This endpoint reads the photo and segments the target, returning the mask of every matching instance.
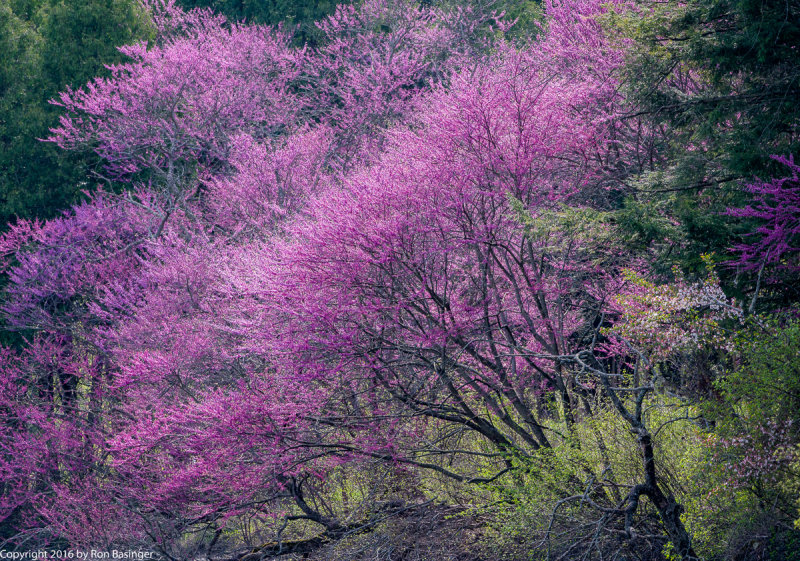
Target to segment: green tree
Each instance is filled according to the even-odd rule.
[[[798,154],[800,142],[800,0],[699,0],[658,2],[646,0],[639,3],[640,13],[609,17],[609,25],[630,42],[625,81],[632,112],[648,121],[652,129],[660,132],[658,156],[640,171],[641,179],[627,203],[629,217],[648,207],[660,207],[679,223],[681,252],[672,257],[687,269],[702,270],[699,259],[687,259],[682,256],[715,252],[722,257],[750,226],[721,215],[727,207],[740,205],[742,197],[741,185],[756,177],[769,178],[780,171],[770,155]]]
[[[313,23],[322,19],[333,12],[337,4],[348,3],[347,0],[338,1],[334,0],[178,0],[178,4],[185,8],[206,7],[211,8],[216,12],[224,14],[230,21],[243,21],[275,25],[282,23],[289,26],[297,26],[297,43],[315,43],[318,38],[317,29]]]
[[[50,105],[48,101],[69,86],[76,87],[105,72],[104,65],[121,61],[122,57],[115,47],[149,37],[151,30],[148,17],[134,0],[0,0],[0,223],[5,224],[16,217],[50,217],[74,201],[82,189],[90,186],[89,168],[97,162],[92,156],[63,152],[54,145],[40,141],[58,121],[59,109]]]

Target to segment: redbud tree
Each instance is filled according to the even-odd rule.
[[[16,524],[18,540],[65,540],[76,546],[149,546],[174,559],[238,548],[225,531],[277,541],[258,550],[265,556],[285,553],[280,536],[316,533],[333,540],[368,526],[380,504],[365,494],[356,507],[331,501],[336,478],[384,466],[395,478],[428,476],[459,484],[486,484],[547,468],[547,452],[568,442],[580,422],[605,408],[617,412],[635,436],[643,476],[623,495],[604,492],[605,479],[588,467],[592,503],[568,490],[588,487],[576,474],[567,480],[564,497],[603,512],[597,531],[664,533],[682,555],[694,555],[677,500],[656,473],[652,437],[641,404],[655,389],[651,367],[632,386],[624,378],[646,351],[635,340],[599,347],[606,324],[625,315],[615,297],[625,287],[628,253],[617,244],[601,207],[645,151],[641,127],[621,118],[625,102],[616,79],[624,60],[623,46],[607,38],[598,19],[609,8],[593,0],[547,3],[547,24],[536,42],[518,47],[484,31],[507,29],[495,14],[466,10],[445,11],[376,0],[341,8],[319,26],[325,38],[318,49],[295,48],[281,29],[230,23],[205,11],[181,12],[170,1],[151,5],[160,36],[155,44],[124,47],[132,62],[113,68],[111,76],[60,96],[66,113],[51,139],[66,148],[95,150],[107,165],[101,176],[125,192],[99,191],[61,218],[44,223],[21,222],[1,238],[8,284],[3,312],[9,325],[30,336],[23,350],[2,353],[1,515]],[[652,502],[662,522],[654,525],[638,508],[643,496]]]

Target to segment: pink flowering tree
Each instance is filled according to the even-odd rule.
[[[353,174],[309,201],[304,216],[282,226],[286,235],[269,237],[249,246],[237,245],[237,236],[201,236],[187,244],[177,222],[164,230],[141,274],[157,289],[128,304],[113,334],[119,386],[124,387],[131,418],[157,402],[158,417],[123,425],[113,443],[118,470],[130,469],[126,482],[148,477],[138,488],[162,488],[172,507],[159,525],[184,520],[173,532],[250,512],[256,503],[297,523],[307,519],[321,525],[330,536],[342,531],[344,515],[325,516],[304,500],[337,464],[381,460],[428,470],[457,481],[478,483],[493,478],[477,474],[479,449],[461,451],[466,459],[458,470],[429,459],[433,443],[414,451],[424,433],[461,423],[496,446],[495,477],[508,471],[512,456],[551,445],[537,413],[537,401],[553,388],[568,401],[566,374],[532,357],[535,353],[558,354],[573,344],[567,339],[586,319],[572,310],[583,300],[596,310],[604,287],[581,288],[577,281],[603,272],[588,258],[588,241],[578,234],[563,240],[554,227],[531,235],[519,219],[537,200],[542,212],[556,209],[592,178],[585,163],[589,153],[576,129],[551,114],[570,93],[566,84],[544,78],[523,55],[507,51],[498,71],[482,67],[479,80],[458,79],[449,91],[438,92],[419,132],[400,130],[391,134],[392,147],[376,166]],[[477,406],[488,407],[504,421],[500,429],[472,411]],[[153,496],[136,495],[140,512],[158,512]],[[220,185],[220,202],[248,184]],[[249,209],[232,200],[230,207],[209,205],[216,214]],[[196,461],[199,449],[217,450],[206,463]],[[265,185],[276,169],[269,168],[253,185]],[[260,207],[251,211],[266,221],[273,209]],[[157,473],[144,467],[154,463],[173,467]],[[511,335],[503,326],[504,316],[515,321]],[[252,437],[230,437],[235,426]],[[240,487],[229,479],[243,469]],[[442,157],[455,153],[458,159],[442,164]],[[268,423],[259,429],[253,425],[257,417]],[[528,358],[506,358],[517,350]],[[476,137],[475,121],[485,132]]]
[[[269,366],[262,353],[241,354],[242,338],[222,317],[238,298],[220,290],[220,277],[232,255],[250,243],[276,235],[281,223],[294,216],[325,183],[332,136],[327,126],[307,125],[299,69],[306,52],[289,48],[286,34],[265,28],[229,24],[205,11],[183,12],[167,1],[153,13],[160,36],[155,46],[137,45],[125,49],[134,62],[113,69],[112,77],[64,94],[59,101],[68,111],[52,138],[66,148],[91,147],[105,159],[109,178],[133,182],[133,187],[123,199],[100,193],[65,217],[44,224],[21,222],[2,238],[10,284],[4,311],[12,328],[34,332],[38,340],[19,359],[9,355],[3,380],[8,389],[8,419],[21,419],[4,426],[3,471],[11,483],[4,488],[3,516],[22,517],[35,535],[44,523],[50,539],[63,538],[77,544],[112,546],[114,539],[156,542],[164,551],[187,530],[236,513],[240,500],[219,496],[202,508],[194,502],[198,494],[179,472],[196,473],[183,463],[195,461],[180,435],[197,429],[197,417],[181,415],[190,399],[207,411],[224,411],[214,404],[242,398],[241,380],[261,380]],[[323,474],[325,457],[309,453],[309,459],[279,461],[248,480],[253,488],[305,507],[300,483],[290,483],[301,472]],[[181,498],[168,516],[142,492],[141,478],[132,476],[149,463],[140,457],[143,450],[156,450],[174,470],[149,474],[152,484],[183,490],[168,496]],[[278,411],[276,424],[258,433],[270,451],[318,443],[320,437],[287,420],[293,413]],[[167,447],[171,435],[150,439],[164,423],[134,425],[129,420],[158,406],[177,429],[177,443]],[[262,411],[264,395],[288,391],[266,379],[252,397]],[[65,454],[84,464],[81,480],[70,476],[73,466],[58,459]],[[47,468],[26,463],[35,449],[47,450]],[[93,411],[79,422],[68,414],[70,409]],[[311,394],[294,398],[313,414]],[[290,434],[302,434],[307,443],[286,443]],[[32,490],[24,482],[30,473],[40,474]],[[77,435],[80,446],[62,438],[64,431]],[[205,477],[222,477],[227,470],[217,467]],[[233,414],[229,426],[250,422]],[[40,397],[34,400],[30,384],[41,386]],[[19,438],[28,431],[41,435],[36,439]],[[92,453],[74,453],[76,445]],[[59,360],[44,361],[48,353]],[[30,418],[49,422],[37,425]]]
[[[2,516],[15,520],[23,541],[35,537],[40,543],[60,536],[57,521],[73,501],[58,506],[60,499],[82,487],[96,492],[96,470],[106,462],[105,433],[109,400],[112,364],[97,331],[111,326],[108,317],[96,303],[109,286],[125,287],[130,293],[139,290],[134,273],[143,254],[136,250],[157,226],[150,216],[119,204],[102,194],[74,208],[72,214],[43,224],[21,221],[1,238],[8,284],[3,309],[6,325],[29,336],[28,345],[18,352],[4,351],[1,375],[3,387],[2,457],[0,462],[3,475]],[[114,524],[108,526],[98,525],[98,537],[115,534]],[[91,499],[80,502],[82,507],[89,507]],[[42,520],[52,523],[43,529]]]
[[[763,282],[773,285],[780,281],[778,275],[787,274],[791,277],[800,271],[800,262],[797,255],[800,250],[800,187],[800,166],[795,164],[793,156],[773,156],[773,159],[787,168],[787,175],[767,181],[757,181],[746,186],[746,191],[752,196],[749,204],[741,208],[728,209],[728,215],[755,222],[757,225],[753,231],[745,235],[743,241],[732,248],[739,256],[731,265],[744,271],[757,273],[756,286],[749,311],[753,312]]]
[[[451,12],[415,8],[412,4],[373,0],[358,8],[344,5],[319,25],[326,38],[318,51],[290,47],[291,35],[279,28],[230,23],[206,10],[182,11],[170,1],[149,3],[159,35],[154,45],[143,43],[120,48],[132,61],[112,68],[112,76],[61,94],[54,102],[67,110],[49,140],[66,149],[93,149],[105,162],[105,180],[144,181],[161,194],[166,212],[201,192],[209,178],[229,175],[233,171],[230,159],[234,139],[247,135],[257,142],[270,142],[321,122],[337,133],[329,159],[333,161],[365,156],[386,128],[408,116],[418,93],[443,80],[466,54],[476,54],[470,43],[485,22],[497,19],[496,15],[462,10]]]
[[[320,51],[293,50],[280,30],[227,24],[204,11],[185,14],[166,1],[156,21],[163,36],[156,45],[128,47],[133,62],[115,69],[113,76],[59,98],[68,112],[52,138],[65,147],[92,147],[105,159],[111,176],[134,183],[128,197],[96,196],[61,219],[42,224],[21,223],[2,239],[10,285],[4,311],[13,327],[37,332],[27,351],[3,354],[2,441],[3,515],[23,517],[28,530],[82,545],[155,547],[175,559],[243,546],[225,541],[231,527],[253,537],[261,556],[286,554],[285,535],[306,547],[368,527],[391,507],[368,495],[343,507],[327,500],[341,471],[383,466],[396,479],[426,473],[459,484],[487,484],[529,468],[572,433],[582,417],[593,415],[597,395],[609,401],[638,438],[645,480],[620,499],[591,497],[616,528],[633,537],[641,497],[650,497],[679,553],[693,555],[675,498],[656,477],[651,435],[640,410],[653,380],[629,388],[618,384],[622,370],[597,347],[605,323],[620,313],[614,302],[627,254],[614,243],[610,221],[588,203],[624,175],[640,146],[617,117],[621,101],[616,77],[624,56],[595,19],[608,8],[593,0],[548,2],[549,27],[539,40],[523,50],[498,41],[490,55],[478,57],[474,34],[490,16],[416,8],[380,1],[340,10],[320,26],[330,39]]]
[[[359,6],[341,4],[332,16],[317,24],[323,35],[322,45],[312,58],[309,94],[315,97],[314,110],[337,131],[337,161],[347,165],[351,159],[371,158],[379,152],[383,137],[382,131],[409,118],[419,95],[434,85],[443,83],[455,68],[473,65],[480,54],[488,50],[492,43],[485,34],[486,28],[508,29],[509,24],[503,22],[498,14],[473,8],[440,9],[407,1],[368,0]]]
[[[726,320],[736,326],[743,324],[744,312],[735,300],[727,297],[721,288],[719,278],[712,268],[705,280],[699,283],[690,283],[681,278],[671,284],[655,285],[629,269],[625,274],[628,287],[614,298],[621,312],[621,321],[609,332],[613,336],[632,343],[654,361],[666,361],[676,353],[689,352],[705,345],[710,345],[719,348],[732,347],[723,329]],[[616,342],[623,345],[619,350],[624,354],[624,343]]]
[[[587,398],[599,387],[639,439],[645,476],[620,503],[600,507],[632,537],[641,497],[648,497],[655,505],[670,539],[681,554],[694,556],[690,537],[680,520],[680,503],[656,476],[652,436],[642,415],[642,402],[654,387],[650,378],[640,387],[626,388],[615,382],[621,373],[610,370],[591,352],[616,285],[613,259],[603,263],[596,255],[613,253],[601,220],[593,230],[568,227],[575,219],[558,212],[559,205],[579,199],[607,178],[590,164],[605,154],[614,129],[611,116],[601,111],[613,106],[614,89],[608,87],[609,74],[577,72],[568,79],[549,73],[544,49],[521,54],[509,50],[464,80],[456,74],[447,89],[425,99],[430,109],[417,116],[418,129],[393,131],[386,152],[374,166],[350,174],[341,187],[332,189],[310,205],[310,219],[291,224],[289,242],[278,240],[272,252],[248,252],[225,284],[252,299],[265,312],[260,327],[250,313],[241,312],[241,332],[252,335],[252,352],[265,349],[279,370],[308,383],[339,384],[342,406],[332,416],[380,435],[387,418],[424,421],[426,436],[445,426],[466,440],[470,434],[496,453],[478,465],[470,458],[486,456],[485,447],[455,449],[446,439],[419,440],[413,448],[398,446],[398,441],[380,444],[354,430],[337,446],[365,457],[382,453],[398,462],[430,470],[460,482],[486,483],[487,466],[491,481],[555,444],[551,432],[564,425],[569,430],[579,409],[593,410]],[[563,421],[551,419],[542,403],[555,394],[563,405]],[[425,460],[438,454],[452,458],[447,467]],[[595,386],[583,382],[584,375],[595,379]],[[578,222],[593,215],[587,210]]]
[[[66,149],[90,148],[104,160],[107,179],[144,182],[161,198],[162,213],[167,215],[188,197],[197,195],[204,181],[230,170],[229,158],[233,137],[246,134],[258,139],[266,139],[296,126],[301,105],[293,91],[305,54],[289,47],[290,36],[278,30],[256,26],[228,25],[223,18],[199,10],[189,16],[172,8],[174,19],[183,14],[179,34],[166,35],[155,47],[142,43],[120,49],[133,61],[113,68],[111,77],[97,80],[80,89],[64,92],[56,102],[67,110],[50,139]]]

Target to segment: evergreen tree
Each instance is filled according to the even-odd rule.
[[[660,159],[652,160],[638,170],[641,178],[633,197],[628,200],[624,217],[653,215],[644,209],[661,208],[679,222],[683,256],[714,252],[722,256],[752,227],[724,215],[726,208],[740,206],[746,193],[741,187],[756,177],[767,179],[783,172],[771,155],[796,154],[800,149],[800,3],[796,0],[697,0],[640,3],[640,12],[610,23],[631,40],[626,83],[633,113],[646,116],[653,130],[669,131],[659,149]],[[702,270],[699,258],[681,258],[684,268]],[[641,221],[627,224],[640,231]]]
[[[150,34],[148,18],[135,0],[0,0],[0,224],[4,225],[16,217],[51,217],[74,202],[82,189],[89,187],[90,177],[87,172],[96,160],[90,156],[64,152],[52,144],[40,142],[58,122],[59,109],[48,104],[50,100],[67,87],[76,87],[105,72],[104,65],[119,62],[124,58],[115,47],[145,38]]]

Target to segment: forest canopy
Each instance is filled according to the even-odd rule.
[[[0,550],[141,551],[169,560],[329,559],[758,561],[800,559],[800,112],[800,4],[795,0],[547,0],[539,2],[364,0],[352,3],[0,0],[0,175],[3,219],[1,312],[6,346],[0,349]]]

